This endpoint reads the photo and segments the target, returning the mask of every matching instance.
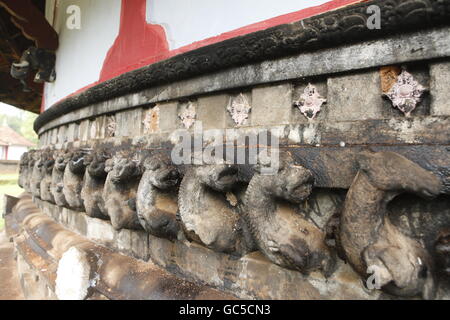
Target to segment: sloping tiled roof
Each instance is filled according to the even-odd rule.
[[[30,147],[34,147],[35,145],[30,141],[12,129],[6,126],[0,126],[0,145],[4,145],[2,146],[9,145],[14,145]]]

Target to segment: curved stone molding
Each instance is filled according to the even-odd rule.
[[[178,186],[180,179],[180,174],[177,168],[171,162],[170,158],[165,154],[161,154],[152,155],[146,158],[143,165],[145,170],[140,181],[137,193],[136,206],[139,220],[143,228],[152,235],[173,240],[182,237],[180,225],[177,220],[178,204],[177,198],[178,192]]]
[[[83,186],[81,193],[81,197],[82,197],[86,214],[91,217],[103,219],[107,219],[108,217],[105,206],[105,202],[103,196],[103,191],[107,176],[107,172],[105,171],[106,165],[106,161],[111,157],[109,153],[104,150],[92,151],[89,155],[85,155],[84,162],[86,168]]]
[[[368,270],[375,275],[379,286],[391,293],[402,296],[414,296],[420,294],[425,298],[432,299],[435,293],[434,274],[434,264],[428,252],[420,241],[404,234],[393,225],[387,215],[387,207],[389,202],[398,195],[405,192],[413,193],[425,198],[433,198],[441,193],[442,185],[438,177],[420,167],[413,162],[393,152],[370,153],[365,151],[360,157],[360,170],[348,192],[341,218],[340,233],[340,240],[347,259],[358,273],[366,278]]]
[[[263,165],[258,165],[255,173],[247,189],[244,214],[245,220],[258,247],[272,262],[280,266],[297,270],[306,274],[312,271],[321,270],[327,277],[335,270],[335,256],[328,248],[325,243],[326,234],[299,212],[298,206],[294,205],[303,202],[311,194],[314,181],[312,173],[302,166],[296,164],[290,153],[283,151],[280,155],[280,166],[276,175],[264,175],[260,174]]]
[[[105,162],[105,169],[107,176],[103,191],[103,200],[105,204],[106,211],[111,221],[112,226],[117,230],[124,229],[141,229],[136,210],[136,196],[139,183],[139,179],[142,173],[138,163],[132,157],[117,154]]]
[[[70,153],[62,150],[63,151],[55,151],[55,165],[54,163],[52,174],[51,191],[56,204],[62,207],[68,207],[68,204],[66,200],[65,196],[63,192],[64,186],[64,173],[67,165],[70,160]]]
[[[69,154],[70,159],[67,164],[64,172],[63,181],[63,193],[67,202],[68,206],[72,209],[80,211],[84,211],[83,202],[81,196],[81,190],[82,190],[85,171],[86,166],[84,162],[84,156],[88,153],[84,150],[77,150]]]
[[[346,7],[294,23],[278,26],[197,49],[160,62],[122,75],[93,87],[81,93],[65,99],[40,115],[34,125],[36,133],[46,123],[74,110],[108,99],[145,89],[157,85],[251,63],[265,59],[269,59],[322,48],[376,38],[413,30],[424,29],[431,26],[448,25],[450,20],[450,0],[412,0],[408,1],[400,0],[374,0]],[[366,11],[370,5],[378,5],[382,11],[380,16],[382,28],[378,30],[370,30],[367,26],[367,20],[372,16]]]
[[[231,194],[228,194],[228,200],[226,193],[231,192],[237,183],[237,167],[224,164],[208,165],[189,168],[181,183],[178,200],[180,217],[182,222],[185,233],[188,239],[204,245],[212,250],[220,252],[241,254],[245,252],[250,251],[252,246],[245,234],[246,230],[241,217],[241,213],[237,201],[229,201]]]

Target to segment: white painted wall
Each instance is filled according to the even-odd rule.
[[[147,0],[147,22],[154,24],[158,24],[164,27],[169,43],[171,49],[176,49],[200,40],[206,39],[230,31],[255,23],[268,19],[307,8],[323,4],[331,0],[308,0],[304,1],[296,0],[184,0]]]
[[[46,17],[54,26],[59,35],[60,46],[57,52],[56,68],[57,80],[53,83],[46,83],[44,91],[44,108],[48,109],[51,105],[85,87],[98,81],[104,61],[119,32],[121,7],[121,0],[47,0]],[[281,0],[277,1],[271,0],[147,0],[147,22],[162,25],[165,29],[171,50],[258,22],[281,15],[329,2],[329,0]],[[65,26],[68,16],[66,12],[67,6],[77,4],[81,9],[81,30],[70,30]]]
[[[9,146],[8,151],[8,159],[6,160],[20,160],[23,153],[27,152],[28,150],[28,148],[23,146],[17,146],[11,145],[13,146]]]
[[[99,76],[107,53],[118,35],[120,23],[121,0],[61,0],[56,2],[58,5],[54,19],[55,22],[54,27],[59,35],[60,45],[58,50],[56,63],[57,79],[54,83],[47,83],[45,87],[45,109],[72,93],[99,80]],[[69,30],[66,26],[66,21],[69,15],[66,13],[67,7],[72,4],[77,4],[81,10],[81,30]],[[49,1],[46,6],[51,6],[53,1]],[[47,8],[48,15],[52,11],[51,8]],[[46,18],[51,20],[51,16]]]

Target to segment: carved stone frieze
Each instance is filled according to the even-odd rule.
[[[177,199],[178,191],[178,187],[181,177],[177,167],[172,164],[170,158],[162,153],[148,156],[144,161],[143,166],[145,170],[139,184],[136,204],[138,217],[143,228],[152,235],[173,240],[180,237],[181,228],[176,216],[178,211],[178,204]]]
[[[103,191],[103,199],[107,215],[109,216],[112,225],[116,230],[125,229],[141,229],[136,210],[136,197],[139,180],[142,175],[139,163],[129,155],[116,154],[105,162],[105,169],[107,175]]]
[[[259,174],[263,165],[256,166],[256,172],[249,184],[246,194],[245,209],[243,214],[255,241],[258,247],[272,262],[283,267],[294,269],[306,274],[312,271],[321,270],[325,275],[329,275],[335,270],[335,256],[325,243],[326,233],[305,217],[299,210],[298,206],[294,205],[305,201],[312,191],[314,180],[311,172],[302,166],[296,164],[289,152],[281,152],[280,157],[280,164],[279,169],[275,176]]]
[[[53,154],[53,152],[49,151],[47,152],[46,152],[44,157],[45,157],[42,169],[42,179],[40,183],[40,196],[41,200],[47,201],[55,204],[55,200],[53,195],[51,191],[52,179],[52,174],[55,161]]]
[[[392,86],[390,90],[386,95],[392,102],[394,107],[397,108],[404,113],[406,117],[410,117],[412,112],[414,111],[417,105],[421,100],[422,96],[426,89],[414,79],[413,75],[408,72],[404,70],[398,77],[396,83]]]
[[[230,98],[230,102],[227,108],[228,112],[230,113],[231,117],[235,123],[239,126],[247,124],[247,121],[249,117],[249,113],[251,110],[251,106],[247,98],[244,94],[240,93],[237,97]]]
[[[316,116],[321,110],[321,106],[326,103],[326,99],[322,98],[318,91],[316,87],[309,83],[308,86],[304,90],[303,94],[301,95],[299,100],[294,102],[294,105],[299,108],[300,112],[309,120],[313,120]]]
[[[190,168],[184,177],[181,184],[178,198],[180,217],[185,232],[188,239],[202,244],[211,249],[221,252],[242,254],[252,250],[253,245],[249,239],[247,229],[241,217],[240,208],[237,204],[227,200],[237,183],[237,167],[225,164],[212,165],[198,166]]]
[[[387,214],[387,206],[392,199],[402,193],[413,193],[425,198],[432,198],[438,196],[442,189],[442,184],[438,177],[409,160],[393,152],[373,153],[365,152],[360,155],[360,170],[348,192],[341,218],[340,231],[340,240],[347,259],[357,272],[366,277],[368,272],[373,273],[378,284],[382,289],[393,294],[403,296],[410,296],[421,295],[425,298],[431,299],[435,296],[436,290],[434,275],[435,269],[434,263],[429,253],[421,241],[408,236],[403,233],[392,223]]]
[[[106,126],[106,137],[114,137],[116,133],[117,126],[116,119],[114,115],[112,115],[107,117]]]
[[[84,157],[88,151],[84,150],[75,150],[69,154],[69,159],[64,172],[63,181],[63,193],[66,201],[68,205],[71,209],[80,211],[84,211],[84,207],[83,202],[81,195],[86,166],[84,161]]]
[[[86,167],[85,176],[81,193],[86,214],[92,217],[104,219],[108,218],[106,211],[105,204],[103,196],[103,192],[107,174],[105,170],[106,165],[105,164],[110,157],[109,153],[105,150],[96,150],[85,156],[84,163]]]
[[[194,124],[196,120],[197,115],[196,108],[195,104],[193,102],[189,101],[188,103],[182,105],[180,109],[181,109],[178,115],[183,125],[186,129],[190,129]]]
[[[51,191],[53,195],[55,202],[58,206],[67,207],[68,205],[63,192],[64,186],[64,174],[67,165],[70,160],[70,153],[64,150],[55,153],[55,163],[53,167],[52,176]]]

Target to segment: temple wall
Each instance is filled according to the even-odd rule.
[[[209,46],[110,79],[64,100],[43,113],[35,123],[40,149],[21,160],[21,182],[33,197],[33,209],[30,195],[24,196],[6,220],[23,257],[31,247],[36,259],[26,259],[28,268],[39,269],[39,263],[53,267],[45,276],[51,291],[56,292],[55,270],[72,245],[91,258],[90,291],[81,298],[158,298],[160,293],[152,291],[152,274],[163,286],[172,281],[187,282],[195,287],[195,297],[221,295],[225,298],[266,299],[449,299],[450,180],[449,145],[450,19],[450,4],[434,1],[425,9],[422,0],[405,7],[402,1],[395,2],[396,8],[382,7],[384,28],[373,35],[366,27],[368,5],[386,5],[381,1],[373,1]],[[225,145],[224,158],[244,150],[250,154],[253,147],[279,154],[280,161],[271,176],[262,174],[272,163],[264,157],[255,163],[205,163],[205,149]],[[187,163],[175,163],[174,156],[180,132],[193,139],[188,143],[203,152],[190,155]],[[120,286],[121,281],[131,275],[111,276],[119,263],[146,269],[132,285]],[[249,139],[268,130],[272,143]],[[96,252],[110,262],[104,269],[97,263]],[[66,204],[58,204],[57,195],[65,197]],[[371,288],[370,278],[381,286]],[[139,292],[126,291],[139,286]],[[417,19],[427,22],[419,27]],[[46,191],[54,189],[53,198]],[[66,236],[73,242],[63,243]]]

